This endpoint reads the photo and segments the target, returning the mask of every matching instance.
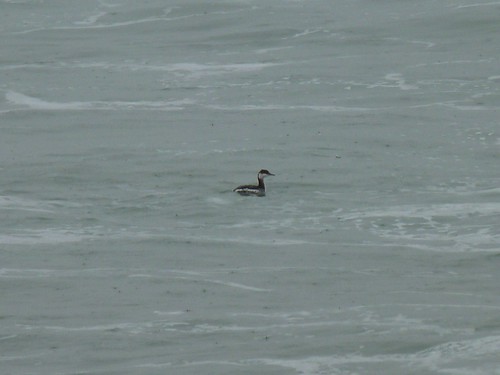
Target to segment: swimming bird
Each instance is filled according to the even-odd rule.
[[[258,172],[257,178],[258,176],[258,185],[242,185],[237,187],[233,191],[246,196],[248,195],[265,196],[265,191],[264,178],[268,176],[275,176],[267,170],[263,169]]]

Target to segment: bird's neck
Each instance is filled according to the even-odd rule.
[[[258,176],[258,181],[259,185],[258,183],[259,188],[265,189],[264,181],[264,177]]]

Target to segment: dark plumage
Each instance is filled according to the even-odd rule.
[[[258,185],[243,185],[239,186],[233,190],[241,195],[250,195],[263,196],[265,195],[265,191],[264,178],[268,176],[275,176],[267,170],[263,169],[258,172]]]

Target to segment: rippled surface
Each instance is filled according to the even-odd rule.
[[[364,374],[499,374],[500,329],[499,266],[500,259],[499,92],[498,55],[492,46],[498,45],[498,3],[466,1],[419,2],[315,1],[168,2],[41,2],[0,0],[2,55],[0,62],[0,296],[0,372],[8,374]],[[235,186],[254,182],[261,167],[277,175],[266,179],[267,197],[241,197],[231,191]]]

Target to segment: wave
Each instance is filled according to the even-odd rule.
[[[112,101],[108,102],[104,101],[74,102],[51,102],[17,92],[12,91],[8,91],[5,95],[7,101],[11,104],[18,107],[17,109],[40,110],[47,110],[52,111],[56,110],[63,111],[74,110],[78,111],[83,110],[160,110],[164,111],[183,110],[186,106],[195,103],[191,100],[187,99],[172,101],[136,101],[132,102],[116,101]]]
[[[500,213],[500,203],[491,202],[487,203],[438,204],[424,205],[405,205],[382,208],[367,209],[344,214],[341,220],[351,222],[361,231],[368,231],[382,238],[397,240],[404,240],[406,244],[423,250],[440,251],[492,251],[497,252],[500,235],[495,229],[496,218]]]
[[[274,110],[307,110],[323,112],[364,112],[385,110],[386,108],[355,107],[332,106],[318,105],[279,105],[270,104],[266,105],[236,105],[232,106],[220,105],[207,105],[206,108],[227,111],[251,111]]]
[[[428,370],[438,373],[471,374],[491,374],[496,372],[480,371],[474,364],[479,357],[491,357],[491,371],[495,369],[493,359],[500,350],[500,336],[491,336],[483,338],[476,338],[468,340],[447,342],[416,353],[404,353],[371,355],[351,354],[328,356],[313,356],[300,359],[274,359],[268,358],[249,360],[255,364],[262,364],[290,369],[302,374],[313,375],[326,374],[343,374],[345,366],[356,365],[356,368],[368,366],[373,370],[367,372],[374,373],[379,371],[373,371],[374,366],[381,365],[387,372],[388,366],[393,366],[402,372]]]

